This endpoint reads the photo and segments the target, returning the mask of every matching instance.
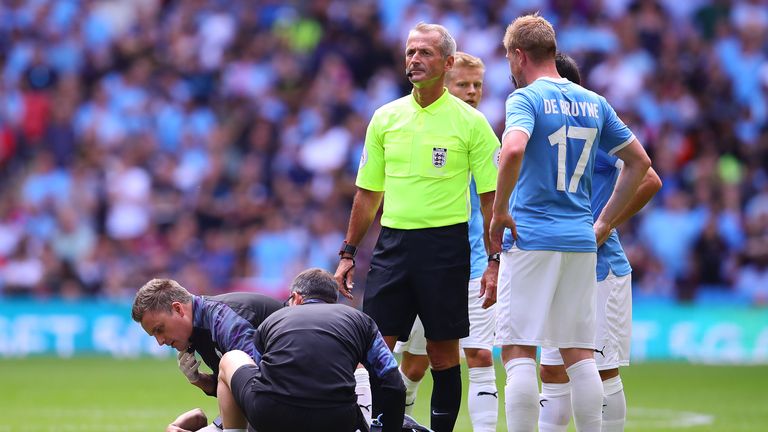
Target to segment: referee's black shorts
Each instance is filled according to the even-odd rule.
[[[230,384],[234,399],[245,415],[250,425],[259,432],[309,431],[314,432],[348,432],[361,431],[365,432],[369,430],[359,406],[354,402],[345,406],[309,408],[290,404],[262,392],[255,390],[254,381],[258,379],[261,373],[257,365],[246,365],[237,369],[233,375]]]
[[[436,341],[458,339],[468,336],[469,332],[468,303],[467,299],[470,270],[470,253],[467,222],[445,227],[405,230],[382,227],[373,255],[367,279],[363,305],[363,311],[374,319],[383,336],[400,336],[409,334],[416,316],[420,317],[425,329],[425,338]]]

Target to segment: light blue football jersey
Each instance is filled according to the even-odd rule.
[[[470,271],[470,279],[480,278],[484,272],[487,266],[487,255],[483,238],[484,231],[483,224],[483,217],[480,205],[480,200],[476,188],[474,178],[472,177],[469,190],[470,196],[470,204],[471,208],[469,222],[470,261],[471,266]]]
[[[598,147],[610,155],[631,143],[635,137],[603,97],[565,79],[540,78],[529,85],[514,92],[507,98],[505,134],[518,129],[529,136],[518,181],[510,199],[509,210],[517,225],[518,239],[514,244],[522,250],[542,250],[572,252],[596,252],[596,247],[590,201],[594,160]],[[509,230],[505,233],[503,249],[507,250],[514,246]]]
[[[598,149],[595,161],[593,177],[593,188],[591,201],[594,219],[596,220],[610,197],[612,193],[619,175],[621,164],[621,160]],[[614,229],[606,241],[597,251],[597,280],[601,281],[606,279],[610,271],[617,276],[624,276],[631,273],[632,269],[619,240],[618,233]]]

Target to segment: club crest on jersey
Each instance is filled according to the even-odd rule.
[[[445,166],[447,157],[447,148],[439,148],[435,147],[437,148],[433,148],[432,156],[432,160],[433,166],[437,168],[441,168]]]

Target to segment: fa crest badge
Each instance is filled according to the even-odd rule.
[[[445,166],[446,162],[447,154],[447,148],[433,148],[432,159],[433,166],[437,168],[441,168]]]

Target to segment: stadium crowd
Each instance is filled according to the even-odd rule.
[[[456,38],[460,49],[481,57],[486,64],[485,97],[480,107],[499,133],[504,126],[504,101],[512,87],[501,41],[505,24],[521,13],[538,10],[556,26],[559,48],[579,61],[588,87],[604,95],[646,147],[665,186],[654,201],[619,232],[634,270],[635,294],[691,300],[706,292],[719,292],[748,303],[768,305],[768,9],[761,0],[587,0],[463,1],[363,0],[263,1],[229,0],[8,0],[0,4],[0,290],[0,297],[33,296],[130,298],[146,280],[163,274],[201,293],[214,294],[237,289],[283,297],[293,276],[306,267],[335,268],[354,189],[354,181],[368,120],[376,108],[409,90],[400,53],[409,29],[419,21],[443,23]],[[357,286],[363,286],[365,273],[360,271]],[[364,250],[372,250],[373,231]]]

